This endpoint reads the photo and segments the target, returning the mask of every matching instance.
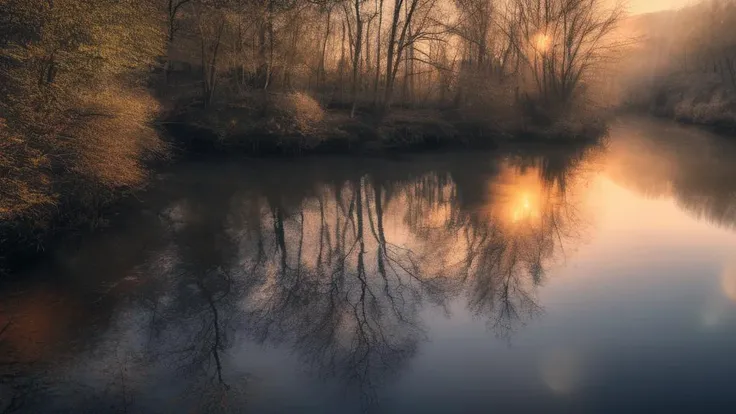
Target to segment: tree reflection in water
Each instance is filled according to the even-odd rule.
[[[736,174],[736,165],[732,162],[736,154],[736,147],[729,141],[702,131],[645,119],[632,119],[612,129],[614,137],[606,166],[607,174],[613,181],[640,194],[653,198],[672,197],[680,208],[694,217],[727,229],[736,229],[736,182],[733,178]]]
[[[239,174],[237,180],[222,181],[222,174],[187,184],[159,215],[160,238],[146,260],[134,265],[135,288],[110,290],[105,300],[126,306],[117,317],[139,344],[122,350],[152,368],[138,367],[141,385],[173,376],[186,383],[176,400],[179,407],[196,407],[200,411],[241,411],[248,404],[247,381],[232,366],[234,348],[241,347],[246,339],[265,345],[291,349],[319,376],[336,379],[359,393],[365,408],[375,405],[379,388],[405,367],[426,336],[421,313],[429,304],[449,314],[450,302],[461,300],[499,336],[508,337],[517,327],[543,311],[534,294],[550,265],[580,236],[582,224],[576,182],[583,179],[593,148],[549,155],[522,152],[499,160],[484,154],[429,158],[421,162],[337,163],[311,168],[297,163],[259,169],[259,175]],[[109,339],[112,330],[97,328],[84,335]],[[88,356],[79,356],[76,364],[80,367]]]

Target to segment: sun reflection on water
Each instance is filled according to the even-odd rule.
[[[486,216],[502,225],[508,231],[512,231],[529,226],[535,227],[541,223],[545,211],[549,206],[547,202],[551,195],[551,189],[544,185],[541,178],[540,171],[536,168],[530,168],[523,171],[508,166],[501,173],[498,181],[491,183],[490,187],[491,199],[485,210]]]

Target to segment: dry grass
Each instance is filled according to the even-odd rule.
[[[712,99],[705,102],[696,102],[691,99],[684,100],[676,104],[674,110],[674,115],[676,119],[697,124],[706,125],[729,124],[736,125],[736,102],[726,99],[720,94],[716,94]]]
[[[656,115],[670,117],[681,122],[695,124],[717,128],[727,132],[736,130],[736,93],[730,88],[715,74],[691,73],[681,73],[668,76],[651,86],[651,93],[632,94],[631,104],[635,106],[648,106]]]
[[[69,137],[66,145],[70,154],[74,154],[69,161],[69,167],[87,180],[109,188],[130,187],[141,184],[146,176],[145,160],[165,154],[166,148],[151,125],[152,118],[158,110],[157,102],[144,90],[121,90],[116,88],[87,93],[82,96],[76,109],[77,115],[71,124],[61,135]]]
[[[325,116],[325,112],[320,105],[315,99],[303,92],[295,92],[276,96],[273,100],[273,104],[270,107],[268,124],[271,128],[275,127],[282,130],[285,134],[297,134],[305,136],[313,134],[317,131]]]
[[[41,152],[30,147],[21,136],[13,134],[8,130],[5,120],[0,118],[0,221],[11,220],[23,215],[30,216],[36,216],[39,209],[53,204],[55,199],[51,192],[48,170],[48,160]]]
[[[52,109],[35,110],[33,117],[17,119],[12,124],[0,121],[0,263],[11,258],[15,251],[37,247],[60,228],[98,225],[101,207],[118,198],[123,190],[137,187],[144,183],[147,175],[146,160],[166,153],[166,147],[152,127],[150,122],[156,111],[156,102],[147,93],[133,89],[108,88],[103,90],[79,92],[62,102],[56,102]],[[45,122],[28,123],[29,120],[44,120],[45,113]]]

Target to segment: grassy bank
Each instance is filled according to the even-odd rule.
[[[625,109],[638,112],[644,111],[658,117],[669,119],[685,124],[695,125],[723,135],[736,136],[736,91],[725,82],[722,77],[715,73],[674,73],[658,79],[630,96]]]
[[[711,76],[703,75],[699,76],[673,75],[660,84],[654,94],[651,107],[652,113],[658,116],[670,118],[680,122],[702,126],[722,134],[736,136],[736,93],[725,85],[716,75]]]
[[[109,218],[118,208],[121,200],[144,189],[150,175],[162,161],[202,154],[218,156],[237,154],[252,156],[298,156],[310,154],[344,154],[350,156],[380,156],[387,153],[459,149],[491,150],[519,142],[547,142],[552,145],[567,146],[593,141],[605,134],[605,124],[602,118],[567,117],[543,126],[525,122],[524,118],[507,118],[503,123],[464,116],[454,109],[420,109],[396,108],[383,117],[362,110],[353,118],[345,108],[322,109],[312,98],[298,93],[272,96],[266,104],[254,105],[247,101],[233,102],[208,108],[179,106],[160,113],[159,134],[168,138],[164,146],[174,149],[174,158],[157,156],[136,164],[136,181],[105,183],[96,177],[108,170],[100,163],[95,165],[96,176],[61,174],[50,168],[40,170],[50,178],[53,188],[48,193],[54,198],[36,204],[24,211],[16,211],[0,220],[0,273],[26,264],[49,246],[106,226]],[[120,164],[112,155],[105,163]],[[18,190],[17,198],[21,196],[24,190]]]
[[[170,109],[162,124],[174,145],[186,152],[211,153],[233,152],[250,155],[348,154],[373,155],[384,153],[458,148],[473,149],[493,149],[503,142],[522,140],[529,141],[553,141],[562,145],[575,141],[595,140],[606,132],[606,121],[601,115],[579,114],[557,118],[553,121],[540,122],[529,116],[509,115],[500,120],[492,113],[468,116],[466,112],[455,108],[395,108],[387,114],[380,114],[370,108],[359,109],[351,118],[350,109],[337,105],[323,109],[317,100],[303,93],[277,93],[255,98],[251,97],[213,105],[207,108],[180,104]]]

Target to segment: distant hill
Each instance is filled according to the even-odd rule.
[[[728,133],[736,133],[736,0],[708,0],[682,9],[632,16],[626,19],[621,26],[619,34],[636,40],[619,63],[619,72],[615,82],[622,88],[624,102],[648,109],[657,114],[677,119],[684,122],[706,125]]]
[[[623,22],[620,29],[622,34],[637,38],[645,42],[667,43],[671,44],[683,28],[677,23],[682,20],[683,11],[669,10],[658,12],[630,16]]]

